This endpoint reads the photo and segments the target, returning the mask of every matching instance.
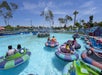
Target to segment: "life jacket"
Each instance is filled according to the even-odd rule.
[[[51,41],[53,42],[56,42],[56,39],[54,38],[53,37]]]

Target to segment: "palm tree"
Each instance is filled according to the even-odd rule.
[[[9,25],[9,21],[13,16],[13,11],[17,9],[18,9],[18,5],[16,5],[16,4],[11,2],[9,3],[6,1],[2,1],[2,3],[0,5],[0,14],[4,19],[5,25]],[[5,10],[4,11],[4,9],[5,9]]]
[[[61,24],[65,24],[65,19],[63,18],[58,18],[58,20],[60,23]]]
[[[74,28],[71,26],[69,26],[69,29],[72,30]]]
[[[64,18],[58,18],[59,22],[61,23],[65,23],[65,22]]]
[[[5,16],[7,20],[7,24],[9,25],[9,22],[10,18],[14,17],[12,16],[12,12],[7,12],[6,16]]]
[[[76,22],[76,17],[79,12],[75,10],[73,13],[74,17],[74,26]]]
[[[93,15],[89,16],[89,21],[90,27],[93,27]]]
[[[45,20],[50,22],[50,25],[51,27],[54,22],[53,19],[54,16],[52,11],[47,8],[45,8],[44,11],[41,12],[40,16],[44,16]]]
[[[16,4],[11,2],[10,4],[11,6],[11,10],[15,10],[18,9],[18,5]]]
[[[65,19],[66,25],[68,21],[72,21],[72,17],[67,15],[66,14]]]
[[[7,1],[3,1],[0,5],[0,9],[1,8],[5,7],[7,10],[11,10],[11,9]]]
[[[97,23],[99,24],[98,25],[102,27],[102,21]]]
[[[93,23],[93,15],[89,16],[89,22],[92,23]]]
[[[82,27],[79,22],[76,22],[75,25],[77,29],[77,31],[80,31],[78,30],[82,28]]]
[[[86,22],[82,19],[81,21],[82,25]]]
[[[64,27],[66,27],[66,24],[69,22],[67,21],[72,21],[72,17],[67,15],[66,14],[65,18],[58,18],[59,22],[63,24],[65,24]]]

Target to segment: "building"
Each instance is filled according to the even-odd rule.
[[[102,36],[102,27],[99,27],[95,30],[94,35],[97,36]]]
[[[95,27],[89,28],[87,31],[88,35],[93,36],[102,36],[102,27],[96,26]]]

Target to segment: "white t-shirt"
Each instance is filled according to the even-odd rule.
[[[8,52],[8,56],[11,55],[13,55],[15,51],[14,49],[9,49],[11,50],[8,50],[7,54]]]

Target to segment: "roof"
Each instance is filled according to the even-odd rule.
[[[4,30],[5,28],[1,26],[0,25],[0,30]]]
[[[98,30],[102,32],[102,27],[98,27],[100,28]]]
[[[98,30],[96,29],[100,27],[98,26],[94,27],[93,27],[89,29],[89,32],[94,32],[96,30]]]

